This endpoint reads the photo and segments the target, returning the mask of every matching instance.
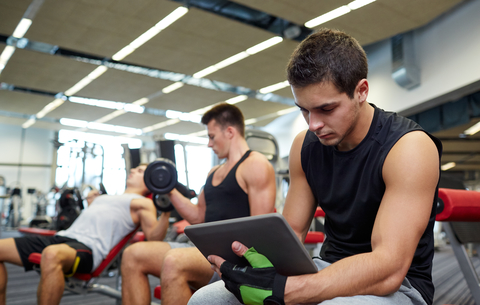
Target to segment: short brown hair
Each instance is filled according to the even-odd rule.
[[[233,105],[226,103],[219,103],[205,113],[202,117],[201,121],[205,126],[212,120],[214,120],[224,129],[230,126],[232,126],[237,129],[241,136],[245,138],[245,128],[244,117],[242,113],[239,108]]]
[[[345,33],[337,30],[326,29],[322,29],[317,32],[309,36],[299,44],[293,53],[288,64],[287,69],[288,81],[294,87],[305,87],[312,84],[324,82],[331,82],[337,88],[340,93],[346,93],[352,100],[356,86],[360,80],[366,79],[368,72],[368,62],[365,52],[356,39]]]

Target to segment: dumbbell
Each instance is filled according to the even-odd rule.
[[[171,160],[163,158],[159,158],[148,165],[144,173],[144,181],[146,186],[153,194],[153,200],[157,209],[165,212],[173,210],[174,208],[167,195],[171,191],[175,188],[186,197],[190,199],[196,196],[195,192],[186,188],[185,186],[177,181],[177,173],[175,165]]]

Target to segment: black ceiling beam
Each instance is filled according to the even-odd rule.
[[[238,21],[270,32],[279,36],[297,41],[302,41],[309,35],[313,33],[313,30],[306,27],[267,13],[238,3],[226,0],[170,0],[172,1],[180,3],[188,7],[194,7],[220,16]]]

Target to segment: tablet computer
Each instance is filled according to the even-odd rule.
[[[275,213],[267,214],[199,224],[185,227],[185,233],[205,257],[213,254],[221,257],[237,265],[245,266],[249,265],[245,258],[237,256],[233,251],[231,246],[234,241],[239,241],[249,248],[253,247],[260,253],[264,255],[269,259],[276,269],[278,273],[288,276],[305,274],[317,272],[317,268],[310,256],[289,225],[281,214]]]

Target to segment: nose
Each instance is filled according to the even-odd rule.
[[[210,147],[214,146],[213,145],[213,140],[211,139],[209,139],[208,144],[207,146]]]
[[[313,132],[317,131],[323,128],[325,125],[324,121],[320,117],[320,116],[313,113],[310,113],[308,117],[308,120],[309,130]]]

